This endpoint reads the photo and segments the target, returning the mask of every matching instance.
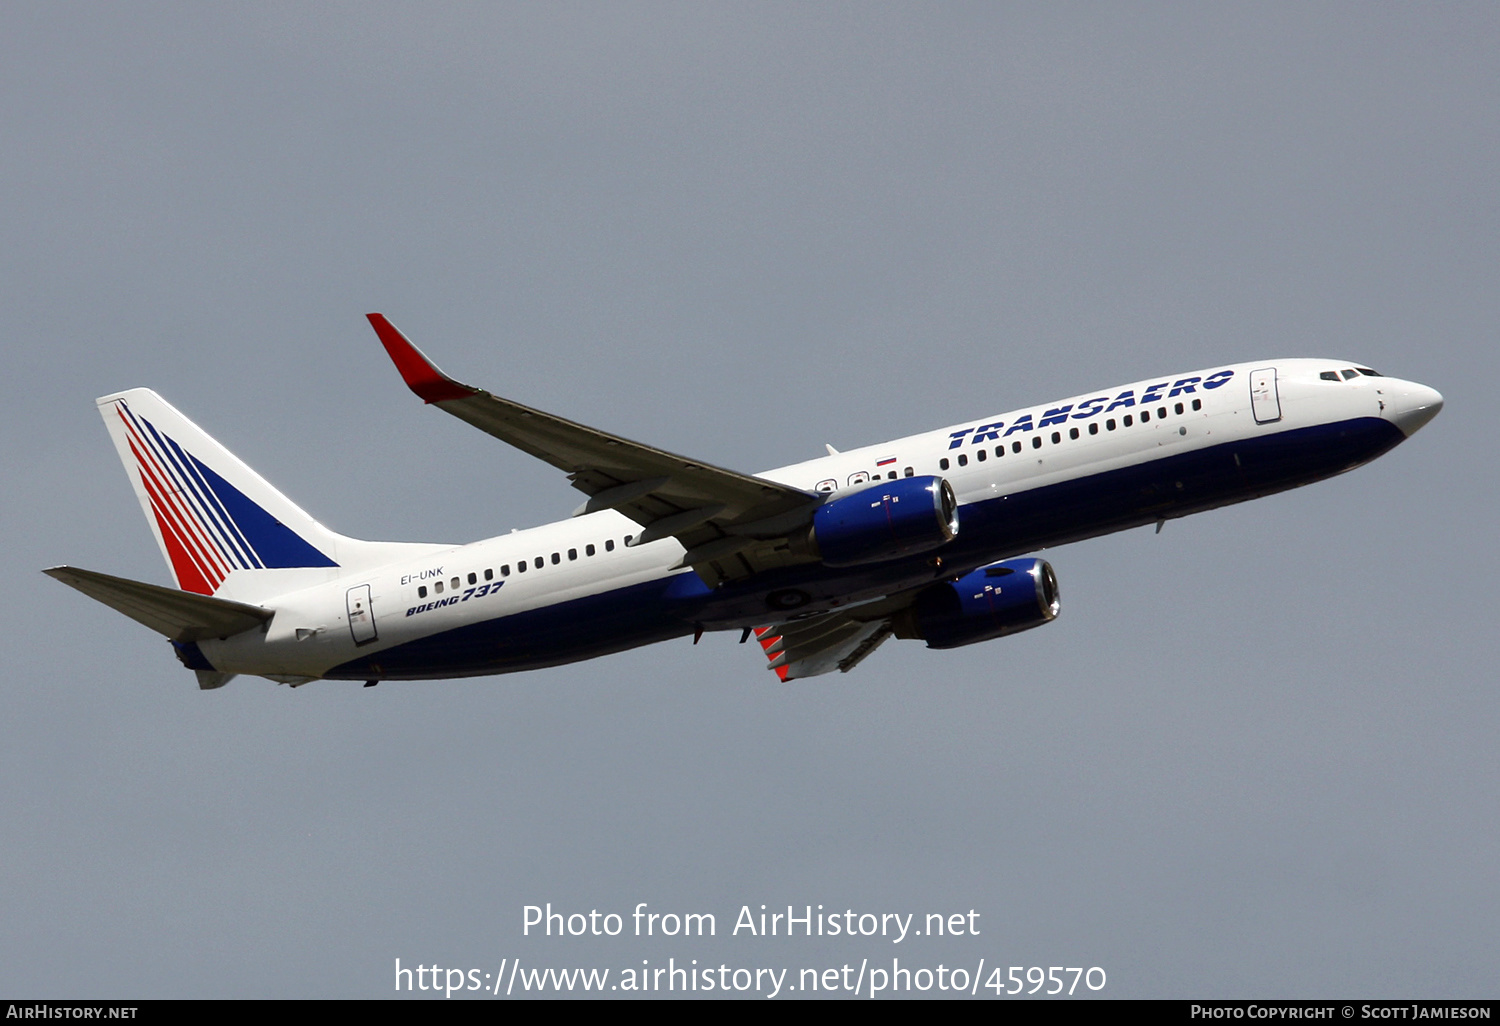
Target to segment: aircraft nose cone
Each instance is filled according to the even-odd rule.
[[[1411,383],[1402,388],[1392,404],[1391,418],[1404,434],[1409,436],[1433,419],[1443,409],[1444,401],[1442,395],[1434,389],[1420,384]]]

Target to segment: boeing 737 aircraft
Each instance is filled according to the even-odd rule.
[[[586,498],[570,519],[461,546],[361,541],[330,532],[151,390],[134,388],[96,401],[177,587],[168,588],[64,566],[44,572],[166,636],[205,690],[247,673],[295,686],[316,680],[415,680],[493,674],[563,664],[705,631],[739,630],[744,642],[753,632],[781,681],[851,669],[892,635],[945,650],[1045,625],[1059,614],[1058,586],[1051,565],[1026,553],[1272,494],[1342,473],[1384,454],[1434,417],[1444,402],[1436,390],[1339,359],[1271,360],[1164,375],[951,426],[750,476],[666,452],[503,399],[447,377],[379,313],[368,318],[408,387],[422,400],[560,469]]]

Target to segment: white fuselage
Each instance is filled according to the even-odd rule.
[[[1177,507],[1168,493],[1160,509],[1163,518],[1240,500],[1344,470],[1380,453],[1427,421],[1442,399],[1425,386],[1353,370],[1346,360],[1293,359],[1241,364],[1138,381],[767,471],[760,477],[802,489],[839,495],[901,476],[937,475],[951,483],[960,507],[960,533],[952,543],[963,570],[1012,554],[1012,539],[966,537],[964,513],[974,509],[976,522],[1040,489],[1085,487],[1088,481],[1199,451],[1223,452],[1274,435],[1333,425],[1364,423],[1378,439],[1380,421],[1392,427],[1389,443],[1335,466],[1310,463],[1302,476],[1256,481]],[[261,600],[276,612],[266,629],[199,644],[204,656],[219,671],[256,674],[294,681],[323,677],[354,660],[379,669],[381,654],[486,623],[528,631],[547,610],[613,594],[625,602],[643,602],[641,587],[694,571],[674,568],[684,548],[671,538],[631,547],[640,527],[616,511],[604,511],[454,547],[406,547],[394,562]],[[820,591],[811,609],[866,599],[906,585],[907,573],[842,575],[815,565],[800,572],[849,585]],[[740,598],[724,616],[713,614],[715,595],[695,597],[693,618],[676,618],[679,634],[701,627],[754,626],[785,617]],[[407,662],[399,677],[439,677],[474,672],[472,655],[457,669],[434,657],[428,672],[415,672]],[[1055,542],[1120,529],[1118,515],[1094,525],[1075,519]],[[538,651],[535,666],[567,661],[554,651]],[[659,641],[663,629],[652,627],[636,643]],[[382,675],[368,669],[339,672],[336,676]],[[598,654],[585,645],[577,659]],[[628,636],[609,648],[630,647]],[[368,595],[368,609],[353,606]]]

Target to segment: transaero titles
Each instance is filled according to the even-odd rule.
[[[1018,432],[1029,432],[1065,423],[1069,420],[1084,420],[1101,413],[1107,414],[1119,408],[1134,408],[1139,401],[1142,406],[1201,390],[1211,390],[1221,387],[1233,377],[1234,371],[1225,369],[1203,378],[1196,376],[1154,384],[1146,388],[1139,398],[1131,388],[1112,397],[1108,395],[1087,399],[1075,405],[1068,404],[1040,411],[1034,416],[1030,411],[1018,417],[1008,426],[1001,420],[950,433],[949,450],[960,448],[967,439],[971,446],[1000,440]]]

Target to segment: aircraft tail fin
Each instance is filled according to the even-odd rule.
[[[377,565],[439,547],[363,541],[337,534],[323,526],[166,401],[149,389],[132,389],[95,400],[152,531],[178,587],[187,592],[255,601],[323,581],[344,572]]]
[[[341,537],[327,530],[186,417],[150,389],[135,389],[99,398],[96,402],[151,528],[180,589],[212,596],[233,571],[286,568],[337,567]]]

